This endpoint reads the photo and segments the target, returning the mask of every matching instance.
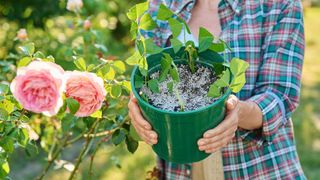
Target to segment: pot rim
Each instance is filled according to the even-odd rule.
[[[136,73],[138,72],[138,66],[135,66],[131,74],[131,78],[130,81],[132,89],[132,91],[134,95],[137,99],[139,103],[141,103],[145,106],[159,112],[164,113],[175,115],[185,115],[202,112],[203,111],[211,108],[215,106],[226,99],[231,93],[231,89],[228,87],[226,92],[217,100],[211,104],[207,106],[201,107],[197,109],[189,111],[178,112],[172,111],[163,110],[156,107],[148,103],[140,97],[140,96],[136,90],[134,82]]]

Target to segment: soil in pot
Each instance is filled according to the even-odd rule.
[[[190,111],[198,109],[207,106],[211,104],[218,99],[207,96],[210,85],[217,79],[217,77],[212,69],[201,65],[197,65],[195,74],[190,72],[188,65],[179,64],[177,67],[179,74],[180,81],[178,83],[174,83],[173,90],[172,92],[168,87],[168,83],[173,81],[169,74],[163,82],[159,82],[160,93],[154,93],[145,85],[140,89],[140,93],[145,94],[150,104],[160,109],[170,111],[181,111],[181,101],[184,105],[183,111]],[[157,71],[149,75],[151,79],[158,79],[161,71]]]

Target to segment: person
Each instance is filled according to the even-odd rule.
[[[222,150],[224,179],[306,179],[300,164],[296,148],[291,117],[298,105],[300,93],[301,74],[305,48],[304,35],[303,14],[301,2],[297,0],[286,1],[280,0],[269,1],[233,0],[151,0],[149,10],[152,15],[156,16],[158,7],[162,3],[187,22],[191,30],[193,37],[197,37],[200,26],[204,27],[216,36],[227,42],[234,51],[226,53],[228,61],[233,57],[238,57],[248,62],[250,65],[246,73],[246,84],[240,92],[230,96],[226,103],[227,112],[224,121],[213,129],[208,130],[198,142],[198,149],[212,154],[218,150]],[[140,136],[145,142],[151,145],[157,143],[157,134],[153,131],[151,126],[142,116],[136,99],[132,96],[128,105],[132,123]],[[160,159],[158,163],[163,179],[191,179],[191,164],[176,164]],[[145,33],[146,36],[153,38],[157,45],[163,47],[167,46],[171,35],[169,26],[164,22],[156,22],[160,25],[156,30]]]

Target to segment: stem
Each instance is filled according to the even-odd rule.
[[[92,170],[94,158],[98,149],[99,149],[103,142],[105,142],[109,140],[111,136],[109,136],[111,135],[107,136],[103,138],[101,138],[101,139],[97,145],[95,149],[90,158],[89,173],[91,178],[93,175],[93,168]]]
[[[175,91],[176,96],[178,99],[178,100],[180,107],[181,110],[179,110],[183,112],[184,110],[184,106],[185,106],[183,101],[180,96],[178,89],[173,90]]]
[[[67,135],[64,140],[62,145],[59,146],[56,151],[53,155],[51,159],[48,159],[48,163],[47,165],[41,174],[37,179],[40,180],[42,180],[47,173],[53,163],[57,158],[63,149],[67,144],[67,141],[69,137],[69,135]]]
[[[77,161],[74,169],[71,174],[69,178],[69,180],[72,180],[74,177],[79,167],[80,163],[81,163],[83,158],[84,158],[85,153],[88,149],[89,148],[89,144],[91,143],[92,138],[91,136],[87,136],[86,140],[86,144],[85,145],[82,149],[77,159]],[[94,131],[96,127],[99,123],[101,121],[97,120],[95,122],[90,129],[88,133],[89,134],[90,134]]]

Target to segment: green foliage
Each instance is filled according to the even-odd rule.
[[[234,77],[232,81],[230,86],[231,90],[235,93],[239,92],[246,82],[245,76],[245,72],[249,66],[250,65],[246,62],[240,59],[236,58],[234,58],[233,60],[232,58],[230,65],[230,69]]]
[[[214,39],[213,35],[207,30],[206,29],[201,27],[199,30],[199,47],[198,52],[200,53],[206,50],[211,46],[212,46],[212,43]]]
[[[119,145],[123,140],[125,140],[127,132],[125,129],[119,129],[115,131],[112,136],[112,141],[115,145]]]
[[[151,30],[155,29],[157,25],[153,20],[151,16],[152,15],[145,13],[147,14],[144,14],[141,18],[139,26],[142,30]]]
[[[170,28],[172,32],[173,38],[178,38],[178,37],[182,30],[183,26],[183,24],[177,20],[173,18],[170,18],[168,21]]]
[[[230,63],[230,70],[226,69],[218,79],[211,85],[210,86],[208,94],[209,97],[215,97],[215,98],[220,96],[223,88],[228,87],[230,88],[232,92],[236,93],[239,92],[244,85],[246,81],[245,78],[245,72],[249,66],[249,64],[243,60],[237,58],[233,58]],[[230,83],[231,78],[231,74],[233,76],[232,80]]]
[[[171,40],[170,38],[171,45],[175,53],[176,53],[183,47],[183,43],[177,39],[173,38]]]
[[[19,49],[22,54],[26,56],[32,56],[35,50],[35,46],[34,43],[27,43],[29,44],[25,44],[24,46],[19,46]]]
[[[75,99],[71,98],[67,98],[66,101],[67,106],[71,114],[75,114],[78,110],[80,106],[80,105]]]
[[[152,79],[148,81],[148,86],[152,92],[156,93],[160,93],[159,84],[158,80],[156,79]]]

